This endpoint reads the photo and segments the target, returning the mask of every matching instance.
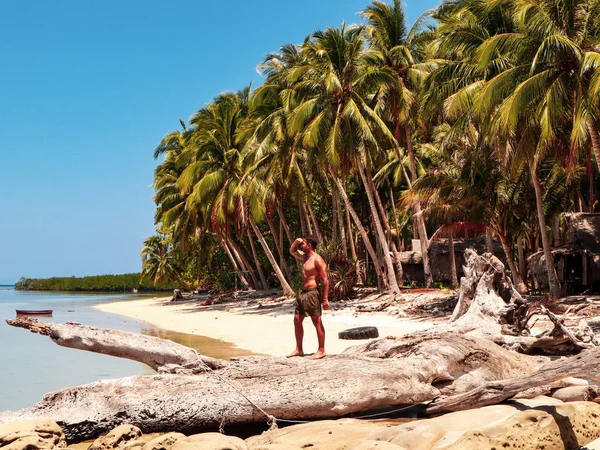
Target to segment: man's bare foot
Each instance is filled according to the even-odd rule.
[[[321,359],[325,357],[326,355],[324,351],[318,350],[320,351],[318,351],[310,356],[309,355],[309,359]]]
[[[296,350],[290,354],[285,357],[289,358],[294,357],[299,357],[304,356],[304,353],[302,351]]]

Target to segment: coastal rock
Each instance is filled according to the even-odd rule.
[[[354,419],[342,419],[335,421],[323,421],[291,426],[246,439],[250,450],[280,449],[276,445],[324,450],[471,450],[513,448],[524,450],[540,449],[542,444],[545,450],[568,450],[588,443],[600,436],[600,405],[592,402],[563,403],[553,398],[541,397],[534,399],[524,399],[510,404],[489,406],[473,410],[450,413],[440,417],[396,425],[382,422],[371,422]]]
[[[89,450],[108,450],[115,449],[124,450],[127,445],[136,442],[134,448],[138,446],[137,443],[139,439],[142,435],[141,430],[136,426],[128,424],[124,424],[116,427],[106,434],[96,439],[88,449]],[[144,441],[141,441],[140,447],[144,445]]]
[[[521,400],[510,405],[495,405],[474,410],[451,413],[437,418],[400,425],[372,435],[371,439],[388,441],[412,450],[461,450],[491,448],[513,448],[513,443],[523,450],[539,448],[539,443],[543,443],[545,450],[564,450],[588,443],[600,435],[600,405],[592,402],[576,402],[563,404],[559,401],[545,397],[530,400]]]
[[[181,439],[187,438],[184,434],[175,432],[171,432],[160,436],[153,439],[145,443],[142,450],[170,450],[174,443]]]
[[[119,450],[141,450],[143,446],[144,446],[146,442],[145,441],[141,439],[137,439],[137,440],[130,441],[126,443],[126,444],[119,448]]]
[[[249,447],[249,450],[303,450],[302,447],[296,446],[297,445],[281,444],[266,444],[262,445],[263,444],[256,446],[252,447]]]
[[[409,450],[404,447],[391,443],[383,441],[367,440],[360,440],[346,449],[348,450]]]
[[[203,433],[190,436],[184,439],[178,440],[171,448],[171,450],[248,450],[248,447],[244,441],[238,437],[230,436],[214,432],[209,433]]]
[[[376,431],[382,430],[389,426],[356,419],[341,419],[339,420],[327,420],[296,425],[266,432],[259,436],[254,436],[247,439],[248,446],[252,450],[268,444],[275,444],[293,446],[315,450],[326,450],[345,449],[361,440],[366,438]],[[396,446],[395,450],[400,447]]]
[[[12,424],[0,425],[0,449],[5,450],[30,450],[53,449],[67,446],[64,433],[57,423],[51,420],[45,419],[36,419],[17,422]]]

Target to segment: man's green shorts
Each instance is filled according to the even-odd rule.
[[[318,289],[314,289],[304,290],[302,289],[298,291],[296,301],[296,305],[295,314],[306,316],[316,317],[322,315],[321,301],[321,297],[320,293]]]

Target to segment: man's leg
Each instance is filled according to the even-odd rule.
[[[318,359],[322,358],[326,355],[324,347],[325,343],[325,330],[323,325],[321,316],[311,316],[312,321],[316,329],[318,341],[318,351],[309,357],[311,359]]]
[[[303,321],[306,316],[299,314],[294,314],[294,324],[296,343],[296,350],[286,357],[304,356],[303,347],[303,334],[304,336]]]

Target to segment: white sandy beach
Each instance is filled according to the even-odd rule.
[[[110,303],[97,306],[101,310],[135,318],[167,330],[210,337],[232,343],[239,347],[256,353],[277,356],[283,356],[291,352],[295,346],[293,322],[294,301],[288,300],[272,309],[260,309],[257,304],[240,308],[236,303],[211,306],[198,306],[199,300],[190,300],[179,302],[170,302],[170,297]],[[398,336],[415,331],[433,327],[433,322],[405,319],[385,313],[354,313],[354,308],[343,308],[338,310],[324,311],[323,320],[326,332],[326,351],[330,354],[341,353],[345,348],[368,341],[340,340],[337,333],[348,328],[362,326],[377,326],[380,336]],[[317,350],[316,332],[309,317],[304,322],[304,352],[310,354]]]

